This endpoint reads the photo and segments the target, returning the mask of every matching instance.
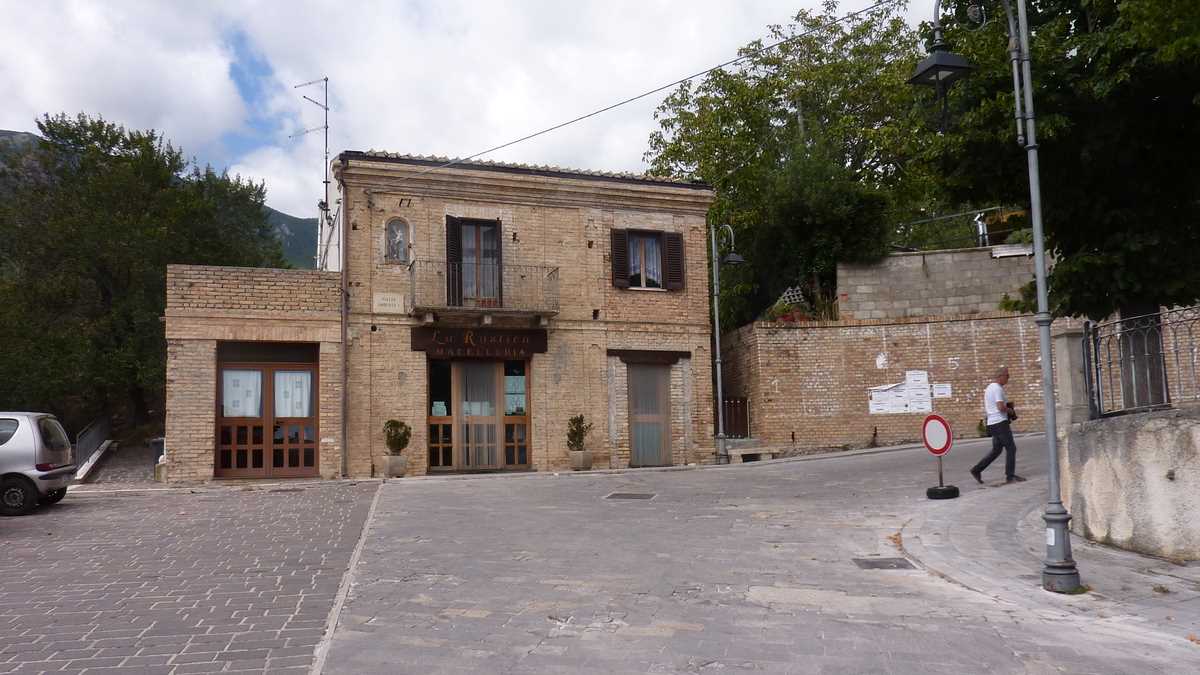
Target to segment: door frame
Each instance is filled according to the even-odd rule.
[[[628,420],[627,425],[627,432],[629,440],[629,464],[630,468],[673,466],[674,460],[672,438],[671,395],[670,384],[673,366],[660,363],[626,363],[626,392]],[[642,368],[663,373],[663,384],[659,396],[661,414],[653,416],[635,415],[633,406],[632,379],[631,371]],[[659,452],[660,463],[652,464],[640,464],[634,462],[635,455],[633,425],[636,417],[641,418],[647,417],[662,418],[663,432]]]
[[[213,478],[263,478],[320,477],[320,388],[318,363],[243,361],[218,361],[215,379],[213,445]],[[223,373],[226,369],[259,371],[262,375],[261,414],[257,418],[238,417],[224,418],[223,413]],[[312,374],[311,404],[313,415],[308,418],[275,418],[274,413],[274,377],[275,371],[306,370]],[[237,469],[235,453],[232,469],[220,469],[221,426],[234,426],[234,443],[236,447],[236,428],[240,426],[251,427],[248,434],[253,447],[253,427],[261,423],[263,430],[263,467],[261,471],[250,468],[254,462],[248,458],[248,469]],[[285,466],[277,469],[273,466],[274,428],[276,423],[299,423],[301,428],[300,444],[287,443],[286,430],[282,447],[286,453],[295,445],[300,453],[300,467],[293,468]],[[313,467],[303,467],[303,454],[305,449],[304,428],[309,419],[313,425]]]
[[[426,360],[426,429],[434,425],[450,425],[452,462],[450,466],[433,466],[428,463],[429,449],[428,436],[426,449],[427,473],[470,473],[508,471],[526,471],[532,469],[532,359],[495,360],[491,359],[430,359]],[[467,467],[464,462],[464,448],[462,444],[462,427],[467,423],[462,404],[462,376],[464,363],[490,363],[497,371],[495,386],[496,400],[495,428],[497,435],[495,464],[487,467]],[[451,367],[451,415],[432,417],[429,398],[431,370],[428,364],[434,361],[449,363]],[[506,416],[506,401],[504,375],[504,364],[508,361],[518,361],[525,364],[525,415]],[[525,429],[526,464],[506,464],[506,432],[508,424],[523,424]],[[514,454],[520,444],[513,442]],[[439,450],[445,443],[438,443]]]

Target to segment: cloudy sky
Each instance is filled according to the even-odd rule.
[[[799,7],[816,7],[820,0],[413,0],[382,2],[295,0],[208,2],[118,0],[110,2],[0,0],[0,129],[36,131],[34,120],[44,112],[88,112],[136,128],[155,128],[200,161],[266,182],[269,205],[296,216],[313,217],[321,191],[322,141],[320,132],[289,140],[289,135],[322,124],[321,110],[300,98],[303,93],[320,100],[320,87],[294,89],[299,82],[330,77],[330,154],[347,148],[464,157],[726,61],[746,42],[765,36],[767,24],[786,23]],[[657,95],[492,155],[488,159],[610,170],[640,170],[654,110],[663,95]],[[873,0],[843,0],[841,14],[869,5]]]

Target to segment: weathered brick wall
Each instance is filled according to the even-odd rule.
[[[949,420],[957,437],[974,437],[983,414],[982,394],[998,366],[1009,366],[1012,378],[1006,390],[1021,416],[1013,428],[1018,431],[1043,430],[1041,378],[1037,331],[1032,317],[994,313],[989,316],[951,317],[918,321],[848,321],[805,324],[750,324],[722,339],[726,395],[750,398],[753,437],[771,445],[791,445],[793,432],[797,449],[882,444],[919,440],[921,422],[927,413],[868,414],[869,387],[904,382],[906,370],[927,370],[930,382],[951,384],[952,397],[932,399],[932,411]]]
[[[215,418],[216,364],[216,340],[167,339],[165,447],[166,471],[167,480],[176,482],[210,480],[213,473]]]
[[[168,343],[166,393],[166,435],[167,481],[212,480],[214,471],[217,350],[219,341],[258,342],[303,342],[319,344],[318,371],[319,468],[321,476],[333,479],[341,473],[341,361],[339,295],[339,274],[309,271],[205,266],[170,265],[167,272],[166,338]]]
[[[874,265],[838,264],[839,315],[843,319],[883,319],[930,316],[945,316],[996,312],[1004,293],[1016,298],[1019,288],[1033,279],[1034,269],[1032,257],[1023,256],[992,258],[991,247],[894,254]]]
[[[629,465],[625,365],[607,356],[607,349],[687,350],[692,356],[677,363],[671,371],[672,446],[675,463],[713,462],[712,389],[705,218],[710,192],[689,187],[627,184],[472,171],[468,168],[427,173],[423,167],[357,161],[342,171],[344,222],[348,223],[347,270],[350,287],[350,474],[379,475],[386,453],[381,426],[389,417],[403,420],[414,428],[408,454],[410,475],[428,471],[426,354],[410,349],[410,333],[420,320],[407,314],[411,296],[409,268],[384,258],[386,223],[398,218],[408,225],[414,259],[445,261],[446,216],[501,220],[503,264],[558,268],[559,312],[548,321],[548,353],[533,356],[529,378],[531,461],[534,470],[567,470],[566,427],[568,418],[581,413],[595,425],[587,441],[597,468]],[[684,234],[685,289],[671,292],[615,289],[611,284],[610,233],[613,228],[660,230]],[[495,327],[529,327],[530,319],[498,319]],[[405,311],[393,309],[399,299]]]
[[[167,271],[167,308],[179,312],[206,310],[227,311],[245,315],[249,312],[268,312],[291,317],[338,310],[338,291],[341,276],[337,273],[301,270],[180,265],[169,265]]]

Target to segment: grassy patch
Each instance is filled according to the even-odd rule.
[[[1065,591],[1064,594],[1071,595],[1080,595],[1085,594],[1093,590],[1091,586],[1086,584],[1082,584],[1073,590]]]

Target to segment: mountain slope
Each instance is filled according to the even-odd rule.
[[[301,269],[311,269],[315,267],[314,259],[317,251],[318,218],[300,218],[283,213],[269,207],[265,207],[268,221],[274,228],[281,242],[285,257],[293,267]]]

